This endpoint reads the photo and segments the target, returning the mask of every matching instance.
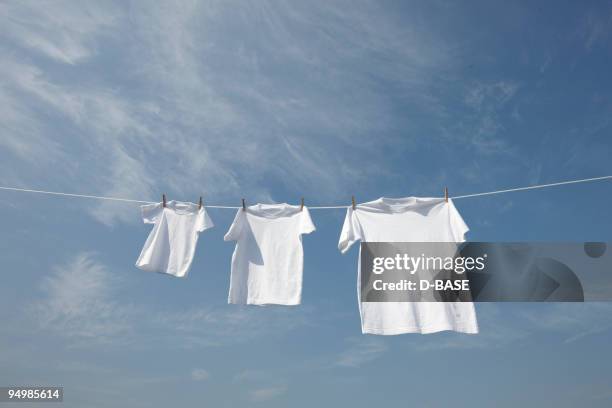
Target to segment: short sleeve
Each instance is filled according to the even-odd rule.
[[[146,224],[155,224],[158,220],[163,211],[163,207],[161,203],[156,203],[154,204],[149,204],[141,206],[141,211],[143,222]]]
[[[243,225],[245,221],[246,216],[246,212],[241,209],[239,209],[236,214],[234,219],[230,227],[224,237],[224,241],[236,241],[239,239],[243,229]]]
[[[300,213],[300,226],[299,233],[302,234],[309,234],[314,231],[316,230],[316,228],[312,221],[308,208],[304,206],[301,212]]]
[[[213,227],[214,225],[213,221],[212,221],[204,207],[203,207],[199,210],[198,214],[197,223],[198,223],[197,227],[197,231],[200,232]]]
[[[469,229],[469,228],[456,208],[452,200],[450,198],[448,202],[449,218],[449,222],[452,235],[453,239],[457,242],[465,242],[466,238],[465,236]]]
[[[357,241],[363,239],[363,235],[358,221],[356,217],[356,214],[352,207],[348,207],[347,211],[342,229],[339,240],[338,247],[342,254],[343,253],[347,252],[352,245]]]

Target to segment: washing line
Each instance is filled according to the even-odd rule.
[[[557,186],[581,183],[607,180],[612,179],[612,175],[607,176],[603,176],[583,179],[564,181],[552,183],[527,186],[493,191],[454,196],[450,197],[453,200],[459,199],[484,196],[536,189],[547,188]],[[90,195],[29,189],[14,187],[0,186],[0,190],[42,194],[69,197],[93,199],[121,202],[144,204],[153,204],[158,202],[115,197]],[[308,208],[314,210],[337,209],[344,209],[350,206],[350,204],[346,205],[330,206],[308,206]],[[204,204],[205,208],[234,209],[238,209],[242,207],[238,206],[211,205]]]

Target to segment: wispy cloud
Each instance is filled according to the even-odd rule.
[[[564,303],[545,305],[537,305],[531,310],[522,313],[525,319],[540,330],[544,330],[558,333],[564,336],[565,343],[572,343],[587,337],[612,330],[612,305],[606,302],[588,302],[586,303]]]
[[[0,3],[0,15],[3,21],[0,31],[21,46],[57,62],[74,65],[85,60],[96,52],[97,42],[101,37],[112,35],[111,27],[115,24],[118,17],[115,10],[105,4],[84,2],[75,4],[69,1],[55,1],[53,7],[42,7],[35,1],[22,1],[18,3]]]
[[[249,399],[254,402],[261,402],[276,398],[286,393],[288,389],[285,380],[280,380],[271,372],[267,370],[255,369],[246,369],[239,372],[232,378],[235,383],[240,383],[242,387],[248,386],[253,388],[248,393]]]
[[[246,193],[253,200],[277,200],[271,185],[302,194],[315,191],[321,200],[336,198],[347,183],[359,183],[388,172],[380,150],[372,149],[404,126],[392,116],[392,101],[380,85],[387,83],[410,97],[415,108],[436,111],[441,105],[434,86],[454,62],[448,44],[415,19],[415,24],[400,23],[374,2],[301,4],[262,1],[235,7],[225,2],[202,3],[187,2],[178,7],[172,2],[161,2],[154,8],[145,3],[112,2],[72,6],[57,1],[42,9],[31,2],[4,4],[0,10],[8,24],[3,25],[5,59],[0,70],[5,81],[0,89],[1,113],[7,135],[29,135],[25,138],[0,138],[9,147],[15,174],[3,174],[5,184],[51,185],[64,190],[155,199],[162,190],[180,198],[200,194],[213,197],[210,201],[234,199]],[[105,203],[88,209],[97,220],[107,224],[131,219],[120,205]],[[25,157],[33,159],[47,156],[54,180],[39,166],[36,170],[19,162]],[[378,166],[363,166],[364,159],[380,160]],[[415,137],[404,135],[406,143]]]
[[[498,133],[503,130],[502,121],[498,112],[513,98],[519,88],[517,82],[507,81],[498,81],[489,83],[483,82],[478,82],[468,89],[465,98],[465,104],[472,109],[472,113],[474,124],[474,131],[471,138],[472,145],[480,152],[484,154],[492,154],[506,152],[511,148],[504,137],[500,137]]]
[[[270,400],[279,397],[287,392],[287,387],[283,386],[279,387],[271,387],[259,388],[252,391],[249,394],[252,401],[258,402]]]
[[[206,381],[206,380],[210,379],[210,374],[207,370],[200,368],[194,368],[191,373],[191,378],[195,381]]]
[[[48,333],[64,338],[71,347],[96,347],[102,344],[144,349],[172,344],[187,349],[225,345],[231,343],[248,341],[271,332],[286,333],[301,326],[311,324],[311,307],[300,311],[272,308],[264,310],[230,305],[223,307],[195,307],[189,310],[167,310],[150,313],[153,305],[133,304],[118,295],[120,285],[125,282],[112,272],[91,253],[81,253],[63,265],[57,266],[51,275],[42,282],[39,299],[28,308],[28,317]]]
[[[589,303],[565,303],[551,304],[529,303],[509,303],[495,304],[483,303],[477,305],[480,333],[476,335],[460,335],[444,333],[430,337],[426,341],[417,341],[412,347],[423,351],[443,349],[491,349],[502,348],[522,342],[527,342],[531,338],[547,333],[554,333],[559,336],[559,342],[572,343],[587,337],[612,330],[612,306],[606,303],[587,302]]]
[[[417,339],[412,347],[422,351],[428,351],[444,349],[490,349],[503,348],[507,346],[521,341],[525,339],[533,333],[529,330],[525,329],[522,324],[518,323],[512,313],[508,313],[504,305],[500,306],[492,303],[481,303],[477,305],[477,316],[480,329],[478,335],[466,334],[459,334],[451,332],[444,332],[438,333],[427,338],[427,341],[421,338]]]
[[[348,348],[339,355],[335,363],[336,366],[352,368],[357,368],[376,359],[385,353],[389,349],[383,339],[368,337],[352,337],[348,339],[347,338]]]
[[[234,376],[233,379],[236,382],[254,382],[263,380],[268,378],[269,376],[267,372],[262,370],[245,369]]]
[[[582,38],[585,50],[591,52],[596,45],[600,44],[605,47],[609,46],[609,40],[612,35],[612,7],[606,7],[596,9],[592,9],[586,12],[577,30],[577,34]]]
[[[99,341],[107,341],[116,336],[126,335],[132,329],[126,311],[130,309],[127,305],[123,307],[112,300],[110,293],[117,282],[104,265],[95,261],[92,254],[84,253],[77,256],[67,264],[56,268],[53,273],[42,282],[43,299],[32,306],[30,310],[43,327],[70,337],[74,336],[83,339]]]

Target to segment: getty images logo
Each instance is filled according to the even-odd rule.
[[[488,256],[485,252],[482,256],[475,257],[467,256],[459,256],[455,257],[449,256],[427,256],[424,254],[415,257],[405,253],[401,254],[397,253],[394,257],[375,257],[372,261],[372,273],[379,275],[391,270],[398,271],[405,271],[411,274],[414,274],[419,271],[428,271],[451,270],[458,274],[474,271],[483,271],[486,267],[486,260]]]

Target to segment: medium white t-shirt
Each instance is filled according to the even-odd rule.
[[[338,245],[341,252],[345,253],[358,239],[365,242],[464,242],[468,228],[451,200],[446,201],[439,198],[427,198],[408,197],[404,198],[384,198],[357,205],[355,210],[348,208]],[[358,296],[363,333],[386,335],[409,333],[431,333],[446,330],[468,333],[479,333],[473,302],[361,302],[361,274],[360,255],[358,270]]]
[[[204,207],[199,209],[197,204],[174,201],[167,202],[165,209],[161,203],[141,206],[143,221],[148,224],[155,224],[148,237],[136,263],[137,268],[147,271],[165,273],[179,277],[184,277],[188,272],[192,262],[198,238],[199,233],[214,226]]]
[[[228,303],[239,304],[255,304],[260,305],[269,304],[296,305],[301,302],[303,259],[302,234],[308,234],[315,230],[307,207],[303,207],[286,204],[257,204],[238,211],[233,222],[224,238],[225,241],[236,241],[236,246],[232,257],[230,285]]]

